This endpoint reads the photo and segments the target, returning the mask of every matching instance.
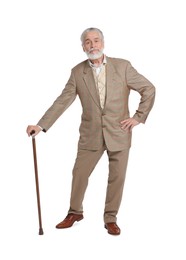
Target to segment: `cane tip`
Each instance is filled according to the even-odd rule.
[[[44,233],[42,228],[40,228],[39,231],[39,235],[43,235]]]

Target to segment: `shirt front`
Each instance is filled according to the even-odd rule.
[[[106,93],[106,56],[104,56],[104,58],[103,63],[98,66],[95,66],[89,59],[89,64],[93,71],[93,73],[96,85],[100,100],[100,104],[102,109],[104,108]]]

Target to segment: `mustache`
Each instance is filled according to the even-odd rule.
[[[89,53],[92,51],[100,51],[100,50],[95,48],[91,48],[88,52]]]

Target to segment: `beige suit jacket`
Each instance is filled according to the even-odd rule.
[[[131,146],[131,133],[121,129],[120,124],[121,121],[130,117],[128,105],[128,101],[130,90],[136,90],[141,96],[139,106],[133,116],[137,121],[144,123],[153,105],[155,96],[155,88],[152,83],[136,71],[128,61],[121,59],[107,57],[106,72],[106,98],[104,110],[101,108],[99,99],[92,70],[88,63],[88,60],[82,62],[73,68],[69,79],[65,87],[60,96],[56,99],[51,107],[45,113],[38,123],[46,132],[62,114],[72,103],[78,94],[83,108],[81,125],[80,126],[80,136],[78,145],[80,149],[97,150],[105,143],[109,151],[118,151],[126,149]]]

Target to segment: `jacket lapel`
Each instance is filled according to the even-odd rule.
[[[99,95],[97,91],[93,73],[92,70],[87,61],[84,70],[84,79],[86,87],[88,88],[89,92],[97,106],[99,106],[101,110]],[[112,96],[114,93],[114,87],[112,87],[116,84],[114,84],[115,72],[116,74],[115,69],[110,60],[109,57],[106,57],[107,61],[106,68],[106,92],[105,109],[107,104],[112,97]]]
[[[97,106],[99,106],[101,109],[98,93],[96,87],[96,86],[93,73],[91,68],[88,63],[88,61],[85,66],[84,73],[84,78],[83,76],[85,84],[88,89],[89,92]]]
[[[115,71],[114,67],[111,62],[109,58],[107,56],[106,72],[106,94],[105,109],[108,102],[109,104],[109,100],[113,97],[112,96],[114,93],[114,79]]]

